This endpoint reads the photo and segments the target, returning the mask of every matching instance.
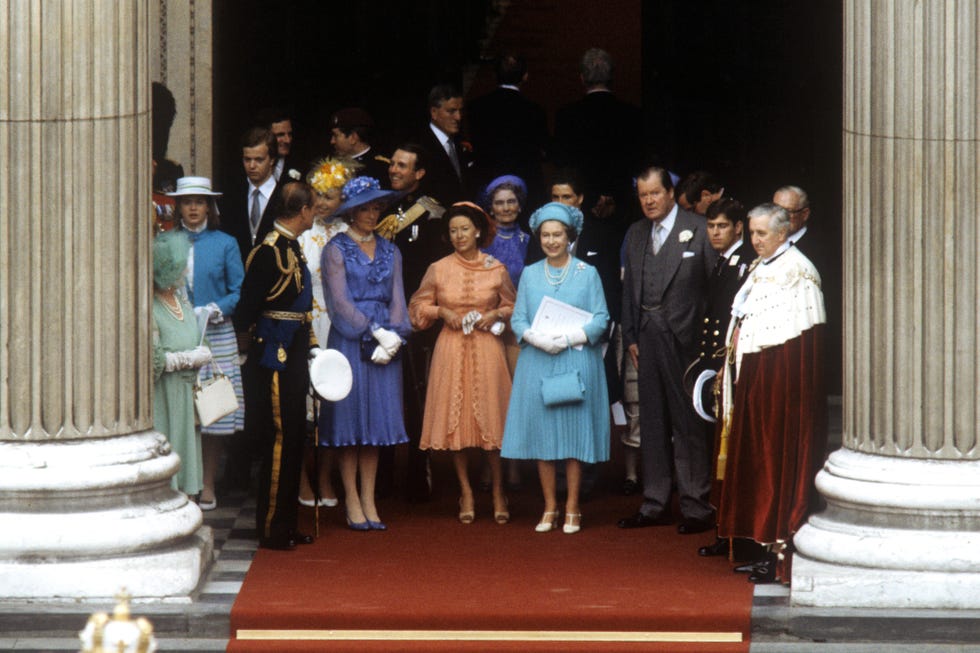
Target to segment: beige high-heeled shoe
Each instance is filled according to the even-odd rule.
[[[545,511],[543,514],[540,522],[535,526],[535,531],[541,533],[549,532],[555,529],[559,513],[559,511]]]
[[[499,509],[495,504],[494,513],[494,518],[497,524],[508,524],[510,517],[508,506],[508,500],[504,497],[503,506]]]
[[[460,497],[459,502],[459,508],[460,508],[458,516],[460,522],[464,524],[471,524],[475,519],[475,511],[472,507],[468,510],[463,510],[463,499],[464,498]]]
[[[573,534],[579,532],[581,525],[581,513],[566,513],[565,520],[562,530],[566,534]]]

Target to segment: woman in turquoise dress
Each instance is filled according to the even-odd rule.
[[[201,344],[201,335],[193,309],[178,290],[183,286],[190,244],[186,235],[179,231],[167,231],[156,237],[153,244],[154,296],[152,310],[153,321],[154,429],[168,437],[171,447],[181,460],[180,468],[173,479],[173,486],[189,496],[197,496],[202,491],[203,475],[201,437],[196,426],[193,387],[199,368],[211,360],[210,350]]]
[[[556,482],[556,461],[565,460],[567,491],[563,531],[568,534],[579,532],[581,521],[579,502],[582,464],[606,461],[609,455],[609,414],[605,375],[600,340],[607,327],[609,317],[598,272],[591,266],[571,256],[567,249],[582,227],[583,215],[577,208],[551,201],[531,216],[530,227],[539,240],[546,259],[524,268],[520,281],[511,326],[521,345],[505,427],[501,454],[504,458],[536,460],[545,504],[543,515],[535,531],[548,532],[557,527],[558,513]],[[535,323],[536,312],[547,297],[583,311],[580,323],[569,319],[560,326],[544,326]],[[573,389],[575,393],[552,397],[556,389]]]

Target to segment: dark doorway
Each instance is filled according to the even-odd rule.
[[[473,89],[486,88],[487,63],[480,54],[495,52],[494,41],[484,42],[503,11],[520,8],[531,17],[518,26],[526,35],[495,33],[495,38],[528,45],[524,52],[573,62],[578,58],[583,34],[596,33],[599,45],[613,51],[621,68],[640,76],[646,149],[680,175],[698,169],[712,170],[722,179],[728,192],[749,206],[771,199],[775,187],[795,183],[810,192],[812,233],[826,249],[828,264],[822,270],[831,338],[828,360],[831,393],[839,394],[841,386],[841,201],[842,2],[815,2],[700,0],[636,0],[639,11],[604,11],[598,25],[590,0],[514,0],[510,3],[487,0],[385,0],[345,3],[316,1],[214,0],[215,178],[240,174],[237,140],[261,108],[271,105],[291,105],[296,117],[295,132],[302,151],[310,157],[327,153],[327,119],[337,107],[363,105],[383,127],[381,152],[425,123],[425,94],[433,83],[477,81]],[[575,97],[574,71],[569,71],[573,81],[532,77],[529,93],[550,111]],[[636,32],[635,14],[641,14],[641,47],[631,49],[605,35]],[[542,33],[565,35],[570,52],[541,49]]]

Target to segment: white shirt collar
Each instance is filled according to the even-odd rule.
[[[283,157],[279,157],[276,162],[273,168],[273,177],[278,181],[281,177],[282,173],[284,170],[285,159]]]
[[[271,195],[275,188],[277,181],[274,175],[270,175],[269,177],[258,189],[263,197],[267,199],[271,197]],[[256,188],[249,179],[249,196]]]
[[[788,237],[788,242],[795,243],[799,240],[805,235],[807,230],[807,226],[805,224],[803,227],[793,234]]]
[[[743,240],[739,239],[732,244],[722,255],[728,260],[734,253],[738,249],[743,245]]]
[[[517,91],[519,92],[520,90],[518,86],[510,84],[501,84],[497,87],[500,88],[508,89],[512,90]]]
[[[675,202],[671,210],[659,223],[664,229],[663,234],[665,242],[673,227],[678,211],[678,206]],[[651,240],[652,240],[657,224],[653,224],[651,227]]]
[[[432,131],[444,148],[450,139],[451,138],[447,134],[434,124],[435,123],[430,122],[429,126]]]
[[[371,150],[371,146],[368,146],[363,150],[354,155],[352,158],[358,159],[363,156],[364,156]]]

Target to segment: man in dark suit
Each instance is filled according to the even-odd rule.
[[[498,87],[489,93],[470,102],[467,107],[469,131],[474,147],[477,187],[483,187],[493,179],[506,174],[516,175],[524,180],[528,188],[529,206],[539,206],[544,199],[542,162],[549,138],[545,110],[521,93],[520,88],[527,80],[527,66],[524,58],[511,54],[504,54],[498,58],[496,72]]]
[[[454,87],[447,85],[438,85],[432,88],[428,96],[429,122],[427,128],[422,131],[419,141],[430,155],[427,162],[426,187],[428,192],[446,206],[459,201],[472,200],[471,169],[473,164],[469,148],[460,140],[463,105],[463,96]]]
[[[559,167],[571,167],[580,171],[587,185],[586,193],[590,203],[588,209],[616,215],[625,225],[627,209],[632,200],[631,176],[639,165],[640,145],[642,138],[641,116],[637,108],[616,98],[612,91],[613,64],[611,56],[603,50],[594,47],[584,54],[580,64],[580,77],[587,94],[577,101],[556,111],[553,160]]]
[[[277,148],[277,157],[273,170],[273,175],[279,184],[291,180],[301,180],[307,166],[297,154],[296,144],[294,140],[293,121],[288,111],[280,107],[275,107],[260,111],[255,124],[268,128],[273,134],[276,140]],[[282,179],[285,174],[286,179]]]
[[[710,489],[710,451],[702,426],[682,383],[685,369],[697,356],[698,323],[704,312],[708,280],[717,258],[708,241],[704,218],[679,208],[674,201],[672,180],[666,169],[650,166],[637,176],[637,194],[645,219],[631,225],[624,244],[623,343],[638,372],[644,502],[636,514],[618,521],[622,529],[671,524],[671,461],[674,467],[682,517],[678,530],[682,535],[701,532],[714,527],[714,512],[708,500]]]
[[[273,173],[278,150],[275,137],[270,130],[263,127],[253,127],[243,135],[241,142],[244,176],[238,177],[224,194],[221,209],[221,229],[236,238],[244,262],[255,245],[259,244],[272,227],[281,191]]]
[[[790,214],[790,233],[788,239],[805,255],[812,261],[822,275],[825,272],[818,261],[814,260],[813,256],[818,248],[811,244],[812,239],[803,240],[808,231],[808,221],[810,217],[810,207],[807,193],[799,186],[787,185],[776,190],[773,197],[773,203],[785,209]]]
[[[387,185],[387,172],[389,160],[379,154],[372,146],[374,139],[374,121],[366,111],[357,107],[348,107],[336,111],[330,118],[331,135],[330,142],[337,157],[353,159],[362,166],[358,176],[367,176],[377,179],[383,188]]]

